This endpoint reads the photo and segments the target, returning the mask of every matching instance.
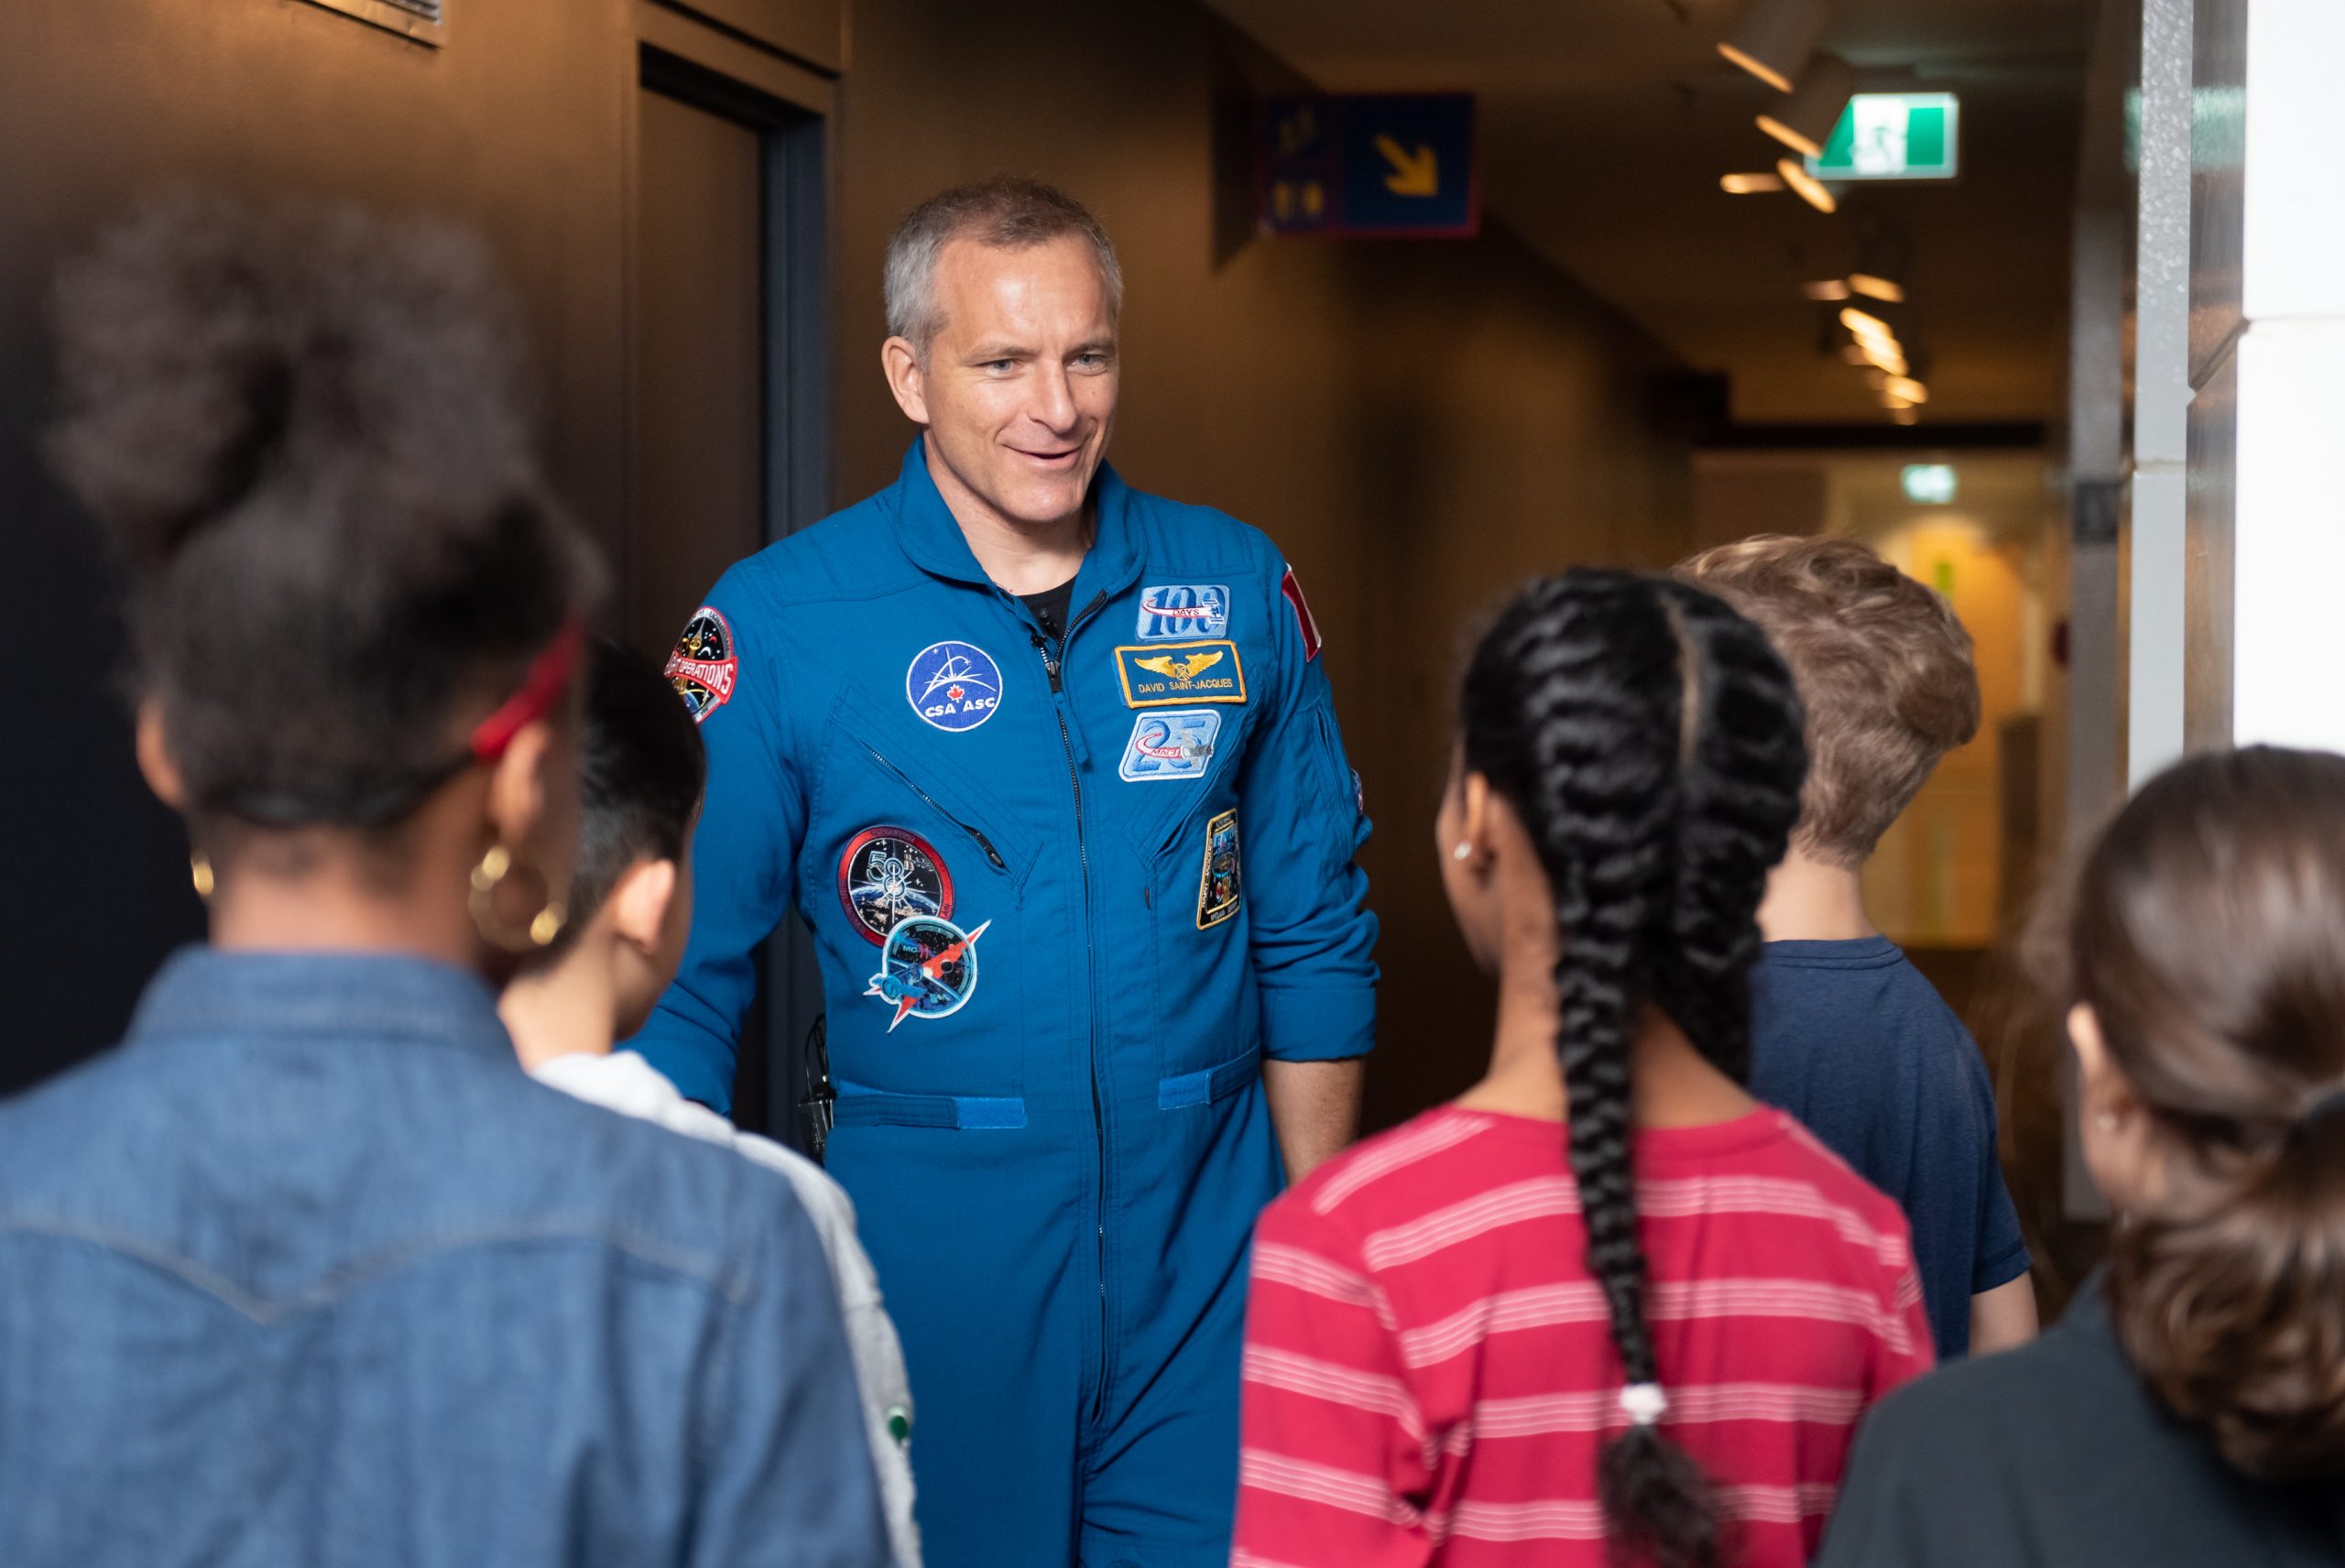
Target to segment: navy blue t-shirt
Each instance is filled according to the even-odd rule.
[[[1928,1317],[1941,1361],[1968,1354],[1970,1298],[2024,1274],[2031,1261],[1998,1161],[1996,1108],[1985,1062],[1964,1025],[1893,942],[1877,936],[1857,940],[1770,942],[1752,970],[1752,1094],[1792,1113],[1857,1172],[1899,1203],[1908,1218]]]

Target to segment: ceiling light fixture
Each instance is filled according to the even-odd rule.
[[[1846,287],[1856,293],[1885,303],[1895,304],[1903,302],[1906,295],[1901,285],[1885,278],[1864,273],[1851,273],[1847,279]]]
[[[1850,285],[1837,278],[1806,283],[1802,287],[1805,297],[1813,300],[1831,302],[1844,300],[1850,297]]]
[[[1780,191],[1784,188],[1780,175],[1771,172],[1740,172],[1722,175],[1719,183],[1725,192],[1737,195]]]
[[[1718,45],[1718,51],[1728,60],[1782,92],[1790,93],[1815,49],[1828,22],[1828,0],[1751,0],[1730,36]]]
[[[1828,214],[1837,212],[1837,201],[1827,188],[1808,173],[1794,159],[1785,158],[1778,161],[1776,169],[1785,184],[1818,211]]]
[[[1884,395],[1894,395],[1914,405],[1926,403],[1929,396],[1926,385],[1907,376],[1892,375],[1882,387]]]
[[[1799,75],[1797,88],[1778,113],[1758,114],[1756,124],[1761,131],[1807,158],[1820,158],[1826,142],[1846,111],[1857,83],[1856,69],[1838,54],[1818,52]]]
[[[1838,320],[1843,326],[1860,337],[1875,337],[1893,339],[1895,333],[1886,321],[1851,305],[1838,312]]]

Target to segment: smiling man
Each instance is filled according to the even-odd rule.
[[[1117,411],[1121,273],[1105,231],[1079,203],[1033,181],[998,180],[934,197],[900,224],[887,252],[885,376],[918,435],[893,486],[733,568],[690,622],[669,672],[704,725],[712,778],[696,854],[697,914],[683,972],[637,1046],[694,1099],[726,1105],[758,946],[794,904],[815,934],[836,1100],[827,1163],[850,1193],[904,1344],[921,1419],[914,1456],[930,1564],[1138,1568],[1227,1563],[1234,1494],[1244,1256],[1253,1218],[1271,1195],[1349,1140],[1372,1031],[1375,924],[1353,856],[1369,828],[1339,740],[1315,627],[1292,571],[1264,536],[1222,514],[1133,491],[1104,462]]]

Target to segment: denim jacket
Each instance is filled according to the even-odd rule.
[[[888,1549],[837,1309],[816,1236],[786,1185],[733,1154],[589,1105],[534,1083],[519,1069],[487,991],[474,977],[420,959],[193,952],[176,957],[149,988],[123,1049],[0,1107],[0,1563],[16,1568],[219,1564],[224,1568],[531,1568],[542,1564],[884,1564]]]

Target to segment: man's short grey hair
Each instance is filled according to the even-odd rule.
[[[923,357],[943,323],[933,281],[938,259],[950,243],[960,238],[1003,249],[1027,249],[1072,234],[1090,245],[1102,274],[1111,321],[1119,317],[1123,292],[1122,274],[1112,244],[1100,222],[1078,201],[1045,182],[1015,177],[998,176],[984,181],[943,191],[920,204],[900,223],[889,241],[884,267],[884,301],[889,334],[907,339]]]

